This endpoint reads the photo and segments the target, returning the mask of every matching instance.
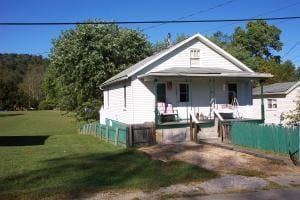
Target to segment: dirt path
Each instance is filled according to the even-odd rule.
[[[199,166],[208,169],[213,170],[221,174],[229,174],[244,175],[242,174],[252,175],[248,173],[253,173],[253,175],[262,177],[282,175],[300,175],[300,168],[298,167],[288,166],[284,164],[262,158],[260,158],[247,154],[203,144],[172,144],[168,145],[157,145],[149,147],[145,147],[138,149],[141,151],[149,155],[154,159],[158,159],[167,162],[171,160],[178,160]]]
[[[113,199],[117,200],[130,199],[155,199],[181,197],[193,195],[198,195],[219,194],[246,191],[253,191],[269,189],[300,186],[300,168],[286,165],[265,159],[242,153],[201,144],[202,145],[186,144],[170,144],[172,145],[153,146],[140,148],[139,150],[156,159],[166,162],[173,160],[179,160],[208,169],[213,170],[219,173],[220,177],[204,182],[197,182],[186,184],[180,184],[172,185],[168,187],[164,187],[152,192],[135,191],[118,193],[112,192],[99,193],[88,199],[90,200],[103,199]]]

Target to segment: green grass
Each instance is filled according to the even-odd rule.
[[[80,197],[92,194],[99,191],[108,190],[132,190],[137,189],[148,190],[152,190],[160,187],[182,182],[197,181],[201,181],[216,177],[215,173],[198,167],[180,162],[174,162],[166,163],[152,160],[148,157],[134,150],[128,150],[101,142],[96,138],[91,136],[81,135],[77,134],[77,124],[72,116],[61,113],[57,111],[34,111],[30,112],[0,112],[0,199],[39,199],[43,198],[56,199],[67,199]]]

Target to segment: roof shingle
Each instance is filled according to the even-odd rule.
[[[263,90],[264,94],[284,94],[291,88],[296,84],[299,82],[283,82],[281,83],[277,83],[269,85],[264,86]],[[258,87],[253,89],[253,95],[260,95],[260,87]]]

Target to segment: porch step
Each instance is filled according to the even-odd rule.
[[[218,133],[215,127],[210,127],[206,128],[201,128],[201,129],[198,134],[198,138],[200,139],[213,138],[218,138]]]

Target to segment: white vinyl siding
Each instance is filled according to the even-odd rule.
[[[139,74],[143,74],[154,71],[158,71],[170,68],[177,67],[190,67],[190,49],[200,49],[200,63],[199,67],[208,68],[218,68],[230,70],[242,71],[241,69],[219,54],[204,44],[197,40],[192,40],[192,41],[175,50],[160,60],[151,64],[143,70],[137,73]]]
[[[138,79],[134,79],[132,82],[133,102],[133,123],[136,124],[147,122],[154,122],[155,118],[155,100],[153,90],[153,82],[144,82]]]
[[[132,121],[132,109],[133,111],[132,104],[132,99],[131,86],[132,85],[128,84],[124,88],[124,84],[117,84],[119,85],[110,86],[109,90],[105,90],[104,93],[104,108],[106,108],[101,111],[104,112],[102,115],[106,118],[118,121],[125,123],[131,123]],[[124,109],[125,103],[124,98],[126,93],[126,109]],[[101,121],[105,121],[102,118]],[[100,113],[100,117],[101,119],[101,115]]]

